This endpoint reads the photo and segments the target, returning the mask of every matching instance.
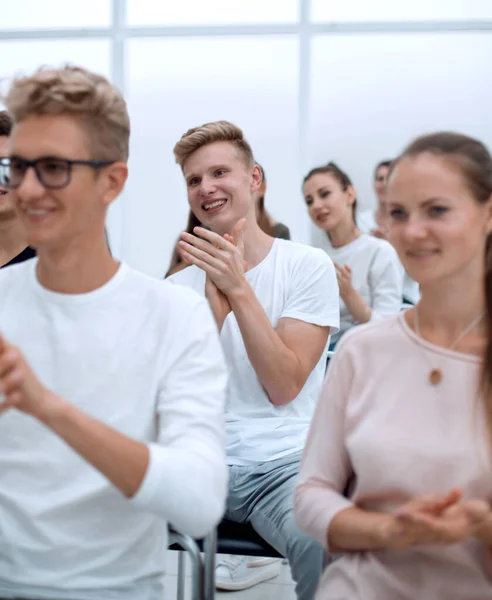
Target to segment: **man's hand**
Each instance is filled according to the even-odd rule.
[[[193,230],[197,235],[192,235],[185,232],[181,235],[182,240],[179,244],[183,257],[188,263],[193,264],[205,271],[209,280],[223,293],[227,296],[242,288],[246,281],[245,274],[245,264],[243,259],[244,247],[244,226],[247,219],[241,219],[235,226],[231,236],[227,234],[223,237],[202,227],[197,227]]]
[[[0,414],[10,409],[14,408],[38,418],[42,416],[49,405],[54,402],[55,398],[54,394],[44,387],[33,372],[19,349],[8,343],[1,335],[0,338]]]
[[[220,332],[227,316],[231,311],[231,306],[227,297],[222,291],[218,289],[214,282],[211,280],[207,273],[205,287],[205,295],[208,301],[218,328]]]

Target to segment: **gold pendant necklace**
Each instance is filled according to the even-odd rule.
[[[485,315],[482,313],[474,318],[472,322],[462,330],[462,331],[454,341],[447,349],[450,350],[454,350],[458,343],[479,324]],[[429,382],[436,387],[441,381],[443,376],[441,368],[432,368],[429,374]],[[419,338],[423,339],[420,331],[418,311],[418,305],[416,305],[414,313],[414,323],[415,331]]]

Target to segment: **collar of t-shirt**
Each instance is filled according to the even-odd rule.
[[[27,246],[23,251],[14,257],[8,262],[0,267],[2,268],[29,260],[36,256],[36,252],[32,247]]]

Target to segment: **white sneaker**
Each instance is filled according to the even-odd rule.
[[[217,589],[231,591],[237,591],[247,589],[256,585],[274,578],[280,574],[281,566],[281,561],[277,559],[266,558],[252,559],[242,556],[228,556],[223,558],[217,563],[215,573],[215,581]]]

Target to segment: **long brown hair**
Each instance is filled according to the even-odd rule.
[[[325,165],[313,169],[304,177],[303,186],[312,176],[319,174],[331,174],[337,181],[343,191],[347,191],[349,187],[354,187],[350,178],[335,162],[330,162]],[[352,208],[352,215],[354,223],[356,223],[357,200],[355,196]]]
[[[275,235],[273,225],[273,221],[268,213],[265,208],[265,197],[263,196],[258,199],[258,211],[257,222],[260,228],[268,235],[274,237]],[[262,183],[266,183],[266,175],[264,170],[262,166],[258,163],[255,164],[259,167],[262,174]]]
[[[166,273],[165,278],[169,277],[171,275],[178,270],[180,270],[176,268],[183,265],[184,261],[183,261],[176,242],[168,269]],[[186,228],[186,232],[192,234],[195,227],[201,226],[201,223],[191,210],[189,212],[187,225]]]
[[[492,199],[492,156],[484,144],[470,137],[445,131],[421,137],[412,142],[404,151],[395,163],[406,157],[414,157],[423,153],[429,153],[447,158],[453,162],[460,170],[466,182],[476,201],[480,204],[485,204]],[[487,236],[485,252],[484,290],[486,305],[486,316],[487,344],[484,352],[480,380],[480,387],[484,402],[484,410],[492,442],[492,236],[490,231]],[[392,170],[396,167],[393,163]]]

